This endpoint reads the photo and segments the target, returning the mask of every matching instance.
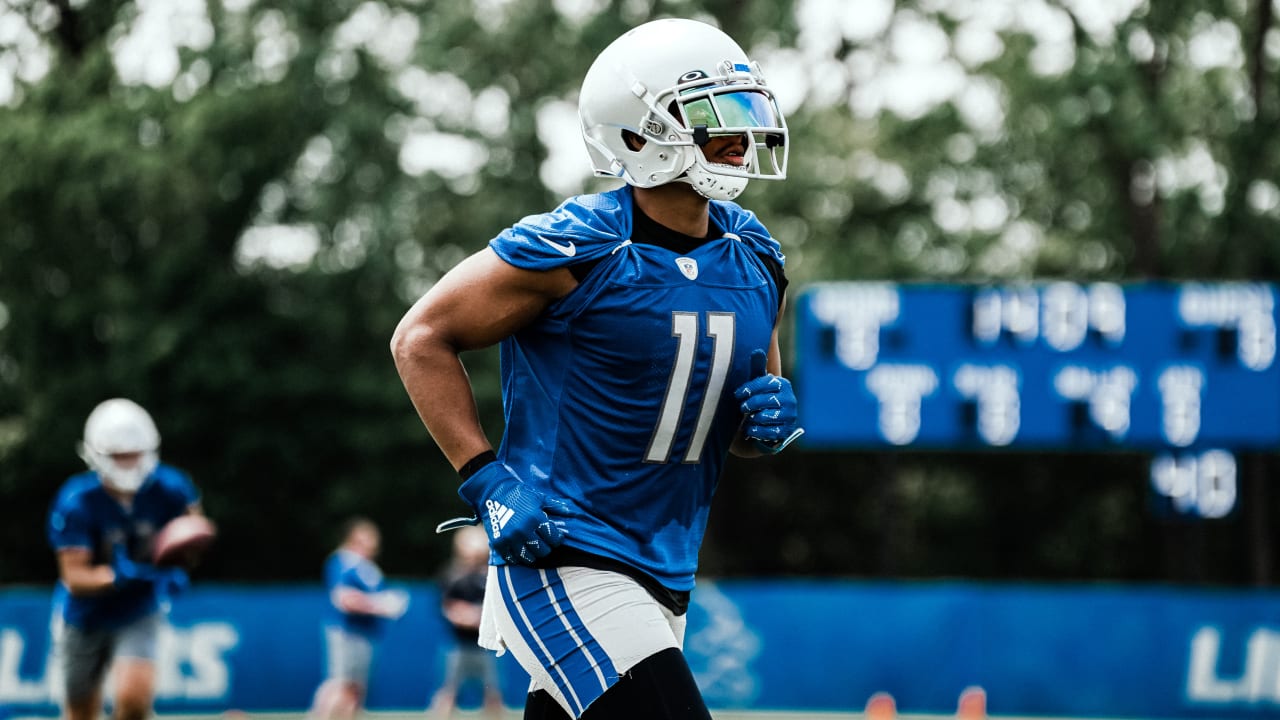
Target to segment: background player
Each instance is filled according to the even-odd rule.
[[[480,643],[501,652],[508,647],[533,678],[525,718],[709,718],[681,649],[687,608],[710,504],[727,452],[748,456],[777,452],[799,435],[794,392],[782,377],[776,329],[786,284],[780,248],[753,214],[732,202],[752,179],[785,177],[787,128],[757,65],[724,32],[698,21],[667,19],[645,24],[616,40],[598,56],[584,79],[578,101],[583,132],[596,174],[626,181],[617,190],[569,199],[553,212],[525,218],[454,268],[405,314],[391,342],[397,368],[423,423],[464,480],[459,492],[489,536],[497,561],[489,574]],[[475,402],[459,353],[500,342],[506,421],[503,443],[495,454],[478,420]]]
[[[324,577],[330,605],[325,630],[327,657],[327,676],[314,694],[311,716],[320,719],[338,718],[349,720],[362,710],[367,691],[376,643],[384,631],[387,621],[400,618],[407,609],[408,595],[402,591],[385,589],[385,578],[375,560],[380,551],[381,535],[376,524],[365,517],[355,517],[344,523],[339,546],[327,557],[324,567]]]
[[[456,705],[458,691],[467,682],[477,682],[483,687],[484,705],[489,715],[495,718],[502,716],[502,698],[496,657],[478,644],[489,557],[488,537],[478,526],[470,525],[462,528],[453,536],[452,558],[440,577],[441,599],[441,612],[453,633],[455,644],[448,652],[443,683],[433,698],[431,711],[441,719],[451,717]]]
[[[147,411],[129,399],[115,398],[100,403],[87,418],[79,453],[90,469],[67,480],[56,495],[48,519],[48,537],[57,557],[59,580],[55,593],[55,650],[61,670],[64,712],[67,720],[96,720],[103,709],[102,684],[109,668],[114,671],[113,717],[119,720],[139,720],[150,715],[155,694],[157,641],[167,607],[165,599],[188,585],[187,573],[181,568],[158,568],[148,562],[154,535],[170,520],[186,513],[200,513],[199,493],[187,474],[159,461],[160,434]]]

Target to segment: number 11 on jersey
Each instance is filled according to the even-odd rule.
[[[698,364],[699,312],[672,312],[672,336],[677,339],[676,354],[658,419],[645,456],[645,462],[660,463],[669,462],[673,444],[684,418],[693,373]],[[706,387],[698,409],[691,439],[682,459],[684,463],[700,463],[700,457],[723,390],[726,376],[731,366],[735,337],[735,317],[732,313],[708,312],[706,316],[706,336],[712,339],[712,349]]]

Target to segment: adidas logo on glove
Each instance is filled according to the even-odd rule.
[[[513,515],[513,510],[500,503],[490,499],[485,504],[488,511],[492,537],[495,538],[501,537],[501,530],[507,523]]]

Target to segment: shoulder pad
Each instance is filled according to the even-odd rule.
[[[629,238],[631,231],[632,195],[625,186],[610,192],[576,196],[567,200],[552,212],[526,217],[491,240],[489,245],[504,261],[523,269],[546,270],[604,257]]]
[[[712,201],[710,208],[713,221],[726,232],[732,234],[748,245],[753,252],[775,261],[781,266],[785,266],[785,257],[781,250],[781,244],[771,236],[769,232],[752,211],[747,210],[730,201]]]

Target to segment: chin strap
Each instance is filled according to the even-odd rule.
[[[723,176],[710,171],[699,161],[692,166],[676,180],[691,185],[698,194],[708,199],[725,201],[732,200],[739,196],[748,184],[748,177]]]

